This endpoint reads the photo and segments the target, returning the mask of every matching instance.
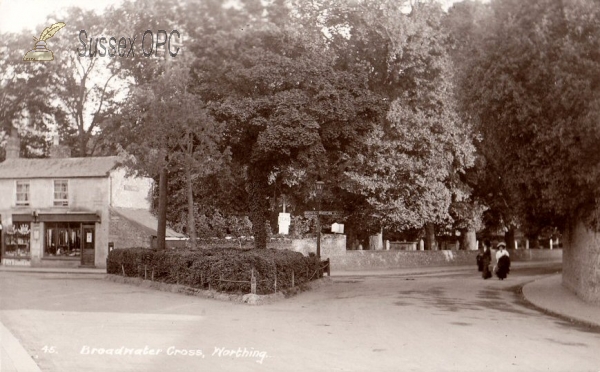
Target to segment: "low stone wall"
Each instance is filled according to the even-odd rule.
[[[508,250],[512,261],[551,261],[562,260],[563,254],[563,249],[518,249],[516,250]],[[492,249],[493,254],[494,256],[496,251]]]
[[[346,235],[336,234],[323,234],[321,237],[321,256],[323,259],[343,256],[347,255],[346,246]],[[287,249],[302,253],[307,256],[311,252],[316,254],[316,237],[311,238],[282,240],[271,241],[267,244],[267,248]]]
[[[346,250],[346,235],[340,234],[322,234],[321,239],[321,255],[322,259],[330,258],[332,270],[359,270],[432,267],[441,266],[476,265],[476,256],[479,251],[453,250],[425,251],[411,250]],[[292,250],[303,254],[316,253],[316,237],[299,239],[282,238],[278,237],[268,241],[267,248]],[[562,249],[553,250],[545,249],[509,250],[512,261],[528,261],[561,260],[562,256]],[[214,246],[229,247],[236,247],[238,243],[233,240],[223,243],[222,241],[214,242]],[[411,248],[417,243],[411,242],[401,242],[402,246],[397,246],[394,248]],[[249,248],[253,246],[253,241],[244,242],[243,247]],[[496,250],[492,250],[492,257],[495,257]]]
[[[331,267],[333,271],[354,270],[386,269],[395,268],[411,268],[440,266],[476,264],[476,259],[477,251],[451,251],[449,250],[441,251],[378,251],[362,250],[364,251],[347,251],[345,255],[331,258]]]
[[[382,269],[405,268],[437,267],[446,266],[476,265],[476,258],[478,251],[445,250],[433,251],[347,251],[345,255],[331,257],[331,266],[333,271]],[[524,261],[562,260],[562,250],[547,250],[531,249],[529,250],[509,250],[511,260],[515,262]],[[496,256],[493,249],[492,257]]]
[[[600,305],[600,234],[587,229],[582,223],[578,223],[569,231],[565,246],[563,263],[562,280],[563,285],[585,301],[591,303]]]

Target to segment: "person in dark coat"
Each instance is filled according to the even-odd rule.
[[[491,277],[492,275],[491,270],[490,272],[491,256],[491,252],[490,247],[484,244],[484,250],[481,256],[481,260],[482,276],[483,279],[487,279]]]

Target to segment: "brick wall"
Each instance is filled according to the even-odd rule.
[[[569,230],[564,250],[562,278],[562,282],[564,286],[576,294],[585,301],[596,304],[600,304],[600,234],[587,229],[582,223],[578,223]]]

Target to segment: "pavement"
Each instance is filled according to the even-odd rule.
[[[600,305],[594,305],[584,302],[562,285],[562,274],[556,273],[523,285],[523,296],[526,301],[543,312],[596,328],[600,328]],[[41,371],[30,354],[4,325],[0,322],[0,372],[36,372]],[[472,265],[464,266],[426,268],[354,271],[340,271],[331,273],[333,277],[386,276],[428,275],[457,272],[472,269]],[[0,272],[56,273],[77,274],[94,274],[99,275],[106,274],[105,269],[74,268],[47,268],[13,267],[0,266]],[[544,262],[513,262],[513,267],[532,267],[546,265],[555,261]]]
[[[523,287],[523,297],[530,303],[544,312],[587,325],[596,328],[600,328],[600,304],[594,305],[583,301],[572,292],[562,285],[562,274],[555,274],[532,282],[527,284]]]

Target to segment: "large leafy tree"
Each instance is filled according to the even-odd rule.
[[[0,134],[5,135],[19,136],[21,140],[21,154],[25,157],[45,156],[47,148],[46,137],[51,127],[64,119],[64,113],[53,104],[52,98],[54,97],[53,78],[48,64],[23,61],[23,56],[33,48],[32,36],[28,31],[17,34],[4,34],[0,35],[6,42],[0,49]]]
[[[96,137],[100,134],[99,130],[107,115],[117,109],[120,94],[127,89],[126,78],[121,69],[121,59],[99,55],[104,51],[94,41],[102,36],[113,35],[114,31],[107,27],[104,16],[112,17],[107,13],[100,15],[92,11],[87,11],[74,7],[62,13],[48,17],[48,25],[59,20],[67,25],[51,38],[51,47],[54,53],[54,61],[47,63],[47,73],[52,78],[49,88],[52,92],[52,96],[46,98],[64,113],[63,119],[57,122],[57,128],[62,142],[71,147],[73,155],[82,157],[98,154]],[[86,42],[85,48],[80,42],[80,30],[85,30],[87,34],[81,36]]]
[[[481,132],[491,175],[500,190],[495,196],[498,202],[504,202],[511,207],[514,216],[529,229],[536,231],[542,224],[562,226],[570,218],[584,218],[590,221],[591,211],[597,208],[599,158],[594,143],[599,138],[600,128],[597,124],[599,95],[600,50],[598,43],[600,11],[594,1],[553,1],[539,0],[527,2],[500,0],[492,3],[492,14],[484,20],[487,26],[480,42],[480,52],[472,56],[465,68],[461,86],[463,107],[476,122]]]
[[[213,114],[226,124],[225,140],[232,150],[234,160],[246,166],[251,220],[257,247],[266,247],[265,217],[268,213],[269,183],[281,179],[280,183],[295,186],[304,185],[307,191],[319,173],[324,173],[341,158],[341,153],[358,146],[357,139],[372,126],[373,118],[377,118],[380,105],[368,89],[365,68],[340,69],[335,66],[335,56],[315,33],[298,31],[293,27],[278,26],[266,21],[256,23],[247,30],[216,34],[210,46],[197,52],[198,58],[195,66],[196,80],[195,90],[203,100],[209,102]]]
[[[168,178],[170,170],[181,170],[184,175],[185,195],[188,213],[188,230],[193,246],[196,242],[196,231],[194,199],[192,184],[195,178],[208,176],[218,170],[227,154],[217,147],[221,134],[221,125],[216,122],[194,95],[188,92],[189,67],[185,60],[164,62],[163,73],[154,80],[137,87],[124,108],[119,121],[123,124],[118,131],[125,151],[133,156],[131,164],[135,169],[144,174],[159,178],[159,211],[158,240],[161,247],[164,243],[164,231],[166,224],[166,212],[168,201]]]
[[[117,152],[115,137],[111,133],[117,128],[110,116],[119,112],[132,84],[143,84],[153,79],[162,72],[162,58],[156,58],[156,52],[150,57],[143,57],[141,47],[142,34],[147,30],[152,30],[155,44],[158,30],[165,30],[169,33],[179,25],[174,24],[175,14],[183,14],[178,2],[173,0],[150,1],[137,0],[125,2],[116,7],[107,8],[100,14],[74,7],[50,16],[44,24],[37,27],[37,32],[41,32],[48,25],[60,21],[67,25],[49,40],[49,47],[54,51],[54,61],[46,63],[22,62],[23,55],[33,47],[32,34],[5,35],[4,39],[9,41],[3,49],[0,65],[2,88],[0,103],[2,107],[0,119],[5,130],[12,124],[19,127],[24,148],[38,147],[38,152],[44,152],[45,144],[39,139],[49,131],[48,126],[56,128],[63,143],[71,148],[73,156],[103,155]],[[125,50],[117,50],[121,37],[126,38]],[[136,40],[132,53],[130,53],[130,41]],[[165,55],[165,47],[161,47],[159,56]],[[150,42],[146,40],[145,50],[150,50]],[[173,42],[182,42],[181,38],[174,38]],[[110,40],[111,36],[116,38],[116,43]],[[185,30],[181,29],[179,34],[185,34]],[[124,56],[115,55],[124,52]],[[80,37],[86,45],[81,44]]]
[[[44,77],[44,81],[31,81],[30,85],[44,86],[46,90],[43,94],[37,90],[31,90],[40,100],[49,103],[60,116],[54,120],[62,142],[70,147],[74,156],[86,156],[103,155],[116,152],[115,139],[110,133],[116,129],[111,116],[119,111],[133,85],[139,85],[150,81],[162,72],[162,58],[167,51],[162,47],[150,57],[142,56],[142,34],[147,30],[152,31],[155,45],[158,37],[157,30],[176,30],[173,19],[178,9],[177,2],[165,0],[157,2],[139,0],[125,2],[116,7],[107,8],[101,14],[73,7],[48,17],[46,25],[59,21],[67,24],[49,40],[55,60],[37,68],[44,71],[36,75],[38,80]],[[152,47],[147,39],[144,47],[146,51]]]
[[[179,2],[175,0],[150,1],[144,0],[126,1],[111,12],[120,16],[109,18],[108,27],[126,36],[137,37],[138,44],[136,58],[123,59],[120,66],[134,87],[150,86],[163,77],[165,66],[162,56],[176,63],[195,54],[198,45],[203,45],[217,32],[242,28],[253,18],[262,13],[263,6],[258,2],[245,2],[240,10],[238,7],[225,7],[221,0]],[[184,154],[178,149],[169,149],[178,153],[177,161],[174,160],[168,168],[168,193],[167,218],[173,227],[192,236],[197,227],[203,232],[208,232],[205,221],[213,216],[247,213],[245,197],[246,192],[240,180],[241,167],[234,163],[220,169],[218,177],[211,173],[211,169],[201,162],[192,161],[191,165],[180,161]],[[137,141],[136,130],[131,130],[129,115],[133,112],[131,103],[137,100],[132,98],[124,107],[116,110],[104,121],[97,138],[102,150],[116,152],[118,147],[126,147]],[[176,57],[159,54],[159,58],[151,57],[140,57],[139,44],[146,30],[153,30],[156,38],[156,30],[177,30],[180,35],[174,35],[172,50],[180,48]],[[204,146],[199,146],[207,134],[198,132],[194,141],[190,142],[197,153]],[[213,156],[214,165],[224,158]],[[203,105],[202,101],[189,104],[194,106]],[[145,50],[149,50],[149,42],[146,40]],[[160,199],[157,192],[154,198]]]
[[[488,231],[498,231],[504,228],[503,221],[514,221],[513,209],[508,205],[509,200],[504,196],[498,178],[492,165],[494,158],[486,158],[490,155],[487,150],[486,141],[482,141],[481,131],[468,112],[462,111],[460,103],[458,111],[462,120],[470,125],[473,131],[473,142],[476,148],[476,154],[475,165],[467,171],[461,178],[463,182],[470,190],[470,197],[466,200],[459,202],[455,202],[451,205],[450,212],[455,221],[455,226],[461,230],[463,237],[471,235],[471,243],[475,241],[475,231]],[[443,19],[444,30],[448,37],[447,41],[448,51],[453,63],[454,92],[460,102],[463,93],[460,88],[461,78],[467,69],[469,60],[476,57],[481,51],[482,36],[486,31],[486,22],[490,14],[490,7],[488,3],[466,0],[453,5]]]
[[[389,32],[396,41],[396,48],[390,43],[390,58],[398,74],[391,80],[396,82],[398,97],[392,101],[387,117],[387,125],[376,129],[367,140],[371,151],[360,160],[363,166],[352,176],[368,196],[384,223],[401,229],[422,226],[427,223],[440,223],[449,218],[448,210],[453,197],[461,199],[460,189],[452,187],[452,179],[473,163],[473,147],[468,128],[464,126],[457,114],[450,79],[450,61],[445,51],[444,38],[440,25],[441,11],[433,7],[421,5],[414,8],[409,16],[404,16],[395,29],[390,27]]]
[[[341,69],[359,65],[367,66],[369,90],[378,96],[385,108],[372,129],[364,139],[365,148],[359,154],[348,154],[341,185],[355,195],[360,195],[365,202],[362,206],[368,221],[391,230],[428,227],[428,246],[433,246],[433,224],[450,224],[453,216],[448,212],[452,203],[464,202],[470,191],[462,179],[465,169],[473,164],[473,149],[470,127],[457,116],[452,84],[452,66],[447,51],[448,41],[441,24],[444,14],[436,4],[425,2],[416,3],[409,9],[401,3],[389,1],[361,1],[350,3],[332,0],[327,2],[309,3],[300,8],[302,23],[324,30],[324,38],[338,56],[336,63]]]

